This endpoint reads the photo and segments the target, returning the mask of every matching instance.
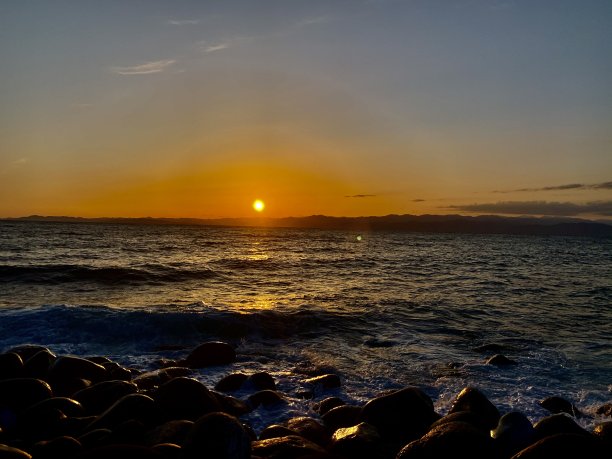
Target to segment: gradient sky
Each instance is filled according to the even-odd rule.
[[[192,0],[50,1],[2,0],[0,10],[0,217],[31,215],[195,217],[239,217],[253,215],[251,204],[256,197],[266,201],[265,215],[273,217],[319,214],[352,216],[396,213],[546,215],[612,218],[612,2],[608,0],[276,0]]]

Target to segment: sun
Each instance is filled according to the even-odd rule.
[[[263,211],[265,207],[265,203],[262,200],[258,199],[254,201],[252,206],[255,211],[257,212],[261,212]]]

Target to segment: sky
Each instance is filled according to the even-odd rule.
[[[606,0],[154,0],[62,1],[1,0],[0,9],[0,217],[51,215],[127,217],[249,217],[254,199],[264,200],[266,216],[428,214],[565,216],[612,220],[612,2]]]

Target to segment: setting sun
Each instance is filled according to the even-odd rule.
[[[265,207],[265,203],[261,200],[258,199],[253,202],[253,209],[258,212],[262,212],[263,211]]]

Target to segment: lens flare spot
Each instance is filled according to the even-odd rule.
[[[252,205],[253,209],[257,212],[262,212],[265,208],[265,204],[262,200],[258,199],[254,201]]]

